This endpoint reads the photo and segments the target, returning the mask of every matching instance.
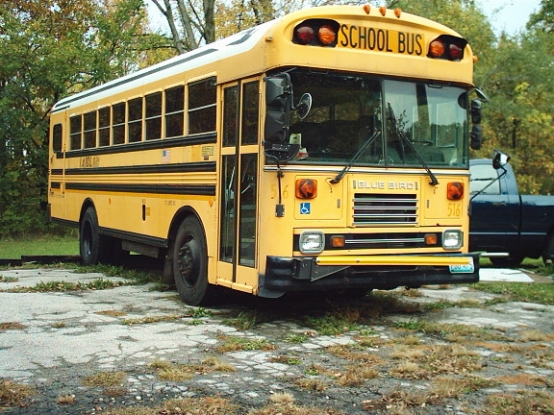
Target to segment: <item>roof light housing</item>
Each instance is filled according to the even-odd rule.
[[[338,22],[328,19],[308,19],[294,27],[292,43],[303,45],[331,47],[335,47],[337,43],[337,35],[339,28]]]
[[[461,61],[464,57],[464,52],[465,48],[468,43],[465,39],[458,37],[447,35],[442,35],[430,42],[427,57],[434,59],[440,59],[454,61]]]

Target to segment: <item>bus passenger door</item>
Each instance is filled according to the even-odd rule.
[[[220,190],[219,252],[217,278],[219,284],[247,292],[253,292],[258,286],[258,265],[257,261],[258,233],[257,213],[258,207],[259,149],[259,93],[260,84],[258,79],[251,79],[223,86],[223,106],[220,136],[221,147]]]

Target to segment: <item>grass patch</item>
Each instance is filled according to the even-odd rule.
[[[215,357],[209,357],[198,364],[181,364],[164,361],[154,361],[151,365],[156,371],[157,376],[162,380],[177,382],[181,382],[192,379],[196,374],[204,374],[215,371],[228,373],[237,371],[235,367],[214,356]]]
[[[220,336],[219,340],[220,340],[224,343],[219,346],[215,349],[220,353],[231,352],[239,351],[270,350],[275,350],[275,346],[266,339],[251,339],[243,337],[235,336]]]
[[[73,283],[62,281],[58,281],[40,282],[34,286],[30,287],[16,287],[5,291],[9,292],[54,292],[82,291],[85,290],[101,290],[114,288],[123,285],[125,283],[102,278],[99,278],[89,282],[83,282]]]
[[[70,256],[79,255],[79,243],[77,235],[59,236],[49,234],[31,238],[5,239],[0,239],[0,252],[2,252],[2,258],[11,259],[19,259],[23,256],[32,255],[32,256],[49,255]]]
[[[83,379],[83,385],[91,387],[108,387],[121,386],[121,384],[125,379],[127,375],[125,372],[100,372],[93,375],[88,376]]]
[[[554,393],[545,391],[527,391],[519,391],[512,393],[503,393],[491,395],[486,398],[484,407],[481,413],[485,415],[499,414],[508,415],[529,415],[550,414],[554,413]]]
[[[482,283],[472,284],[471,287],[477,290],[490,293],[501,295],[505,301],[515,301],[528,302],[549,305],[554,305],[554,284],[546,283],[547,284],[537,283],[516,283],[494,282],[492,283]]]

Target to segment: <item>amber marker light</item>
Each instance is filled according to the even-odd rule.
[[[379,10],[383,17],[384,16],[385,16],[387,9],[385,6],[381,6],[379,9]]]
[[[331,236],[330,240],[331,246],[337,248],[341,248],[345,246],[345,241],[344,236],[340,235],[333,235],[335,236]]]
[[[363,9],[366,14],[370,14],[371,8],[370,4],[367,4],[367,3],[363,5]]]
[[[444,55],[445,49],[445,45],[442,41],[438,40],[433,40],[435,41],[431,42],[429,50],[429,54],[434,57],[440,57]]]
[[[424,238],[426,246],[427,245],[437,245],[438,241],[437,235],[435,234],[425,234]]]
[[[295,194],[296,198],[301,199],[313,199],[317,197],[317,181],[312,179],[297,179],[295,186]]]
[[[324,25],[319,28],[318,35],[319,41],[325,46],[331,45],[335,42],[336,38],[336,33],[332,27],[328,25]]]
[[[460,182],[449,182],[447,185],[447,199],[450,200],[459,200],[463,199],[464,195],[464,184]]]
[[[401,16],[401,12],[402,12],[400,8],[396,8],[394,11],[395,16],[398,18],[402,17]]]

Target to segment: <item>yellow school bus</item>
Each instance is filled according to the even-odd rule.
[[[85,264],[121,262],[131,251],[159,259],[166,282],[174,283],[183,301],[191,305],[206,304],[223,287],[275,299],[291,291],[326,291],[332,293],[362,293],[372,289],[478,282],[478,254],[468,253],[469,149],[480,145],[480,100],[470,98],[478,91],[473,85],[474,56],[466,40],[454,31],[432,21],[400,11],[366,6],[319,7],[301,10],[59,101],[54,107],[51,116],[48,214],[52,221],[78,227],[81,259]]]

